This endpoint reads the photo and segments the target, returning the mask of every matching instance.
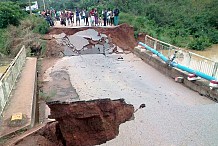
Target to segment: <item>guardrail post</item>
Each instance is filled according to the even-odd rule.
[[[215,62],[212,74],[213,77],[215,77],[218,70],[218,62]]]
[[[166,57],[170,58],[171,53],[172,49],[172,45],[170,45],[168,51],[168,56]]]
[[[157,39],[155,39],[154,42],[154,48],[156,51],[157,45]]]
[[[148,41],[147,34],[145,37],[145,44],[149,44],[146,42]]]

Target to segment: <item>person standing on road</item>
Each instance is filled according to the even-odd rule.
[[[81,14],[83,15],[81,17],[83,18],[80,18],[84,20],[84,24],[85,22],[85,10],[83,9]]]
[[[78,24],[78,20],[79,22],[79,27],[80,25],[80,12],[78,8],[76,8],[76,27]]]
[[[119,23],[119,9],[117,7],[114,11],[114,24],[116,27]]]
[[[110,18],[112,11],[109,9],[108,8],[107,15],[107,25],[110,25],[111,21],[110,23]]]
[[[107,11],[106,8],[103,14],[104,27],[105,25],[106,27],[107,21]]]
[[[98,12],[96,7],[94,15],[95,19],[95,26],[98,26]]]
[[[70,11],[70,18],[71,24],[73,27],[74,19],[74,15],[73,11]]]
[[[70,12],[68,10],[67,13],[66,13],[68,25],[72,24],[70,17],[71,17]]]
[[[65,12],[62,12],[61,15],[61,20],[60,18],[61,22],[61,25],[65,25],[66,27],[66,16]]]
[[[114,13],[115,12],[111,11],[110,16],[110,24],[111,26],[114,25]]]
[[[89,13],[87,9],[86,8],[85,15],[85,26],[89,26],[89,18],[88,20],[89,16]]]
[[[95,9],[94,8],[90,11],[90,15],[91,19],[90,22],[91,20],[91,26],[94,26],[95,18],[94,14],[95,16]]]

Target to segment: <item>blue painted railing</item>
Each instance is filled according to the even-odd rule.
[[[173,61],[172,61],[161,53],[147,45],[141,42],[139,42],[139,46],[140,45],[144,47],[148,50],[152,52],[154,54],[155,54],[163,60],[164,62],[169,63],[170,66],[175,67],[182,70],[192,74],[194,74],[200,77],[210,81],[213,80],[218,80],[215,77],[208,75],[199,71],[195,70],[192,69],[177,63]]]

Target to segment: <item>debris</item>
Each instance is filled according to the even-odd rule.
[[[175,80],[176,82],[183,83],[184,82],[184,78],[182,77],[176,77]]]
[[[138,111],[140,109],[146,107],[146,105],[145,104],[141,104],[138,109],[135,110],[134,113]]]

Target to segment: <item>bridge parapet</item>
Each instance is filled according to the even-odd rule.
[[[174,61],[180,64],[193,69],[201,72],[216,78],[218,78],[218,62],[212,60],[203,56],[197,54],[175,46],[159,40],[148,35],[146,35],[145,38],[145,44],[157,50],[170,59],[174,56],[175,52],[177,52]]]
[[[21,71],[26,59],[26,55],[25,46],[23,46],[20,50],[16,56],[10,64],[9,66],[3,75],[0,79],[0,113],[1,115],[3,111],[5,106],[9,100],[10,95],[12,90]]]

